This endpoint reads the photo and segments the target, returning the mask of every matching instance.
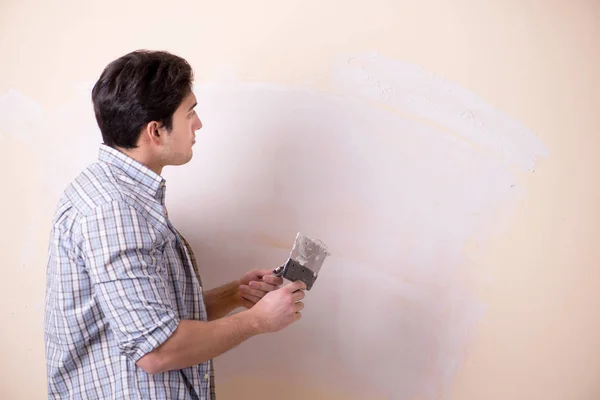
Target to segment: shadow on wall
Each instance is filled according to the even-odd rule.
[[[218,392],[229,399],[243,393],[245,399],[379,399],[435,398],[445,390],[463,359],[485,306],[477,301],[467,283],[471,278],[458,268],[468,263],[464,256],[465,245],[472,240],[482,244],[510,222],[510,210],[524,193],[518,174],[533,169],[537,157],[548,154],[532,133],[465,90],[410,66],[370,54],[335,63],[328,92],[263,84],[221,82],[197,86],[198,110],[205,127],[199,132],[193,160],[187,166],[166,169],[168,208],[174,223],[194,246],[206,288],[237,278],[248,269],[274,267],[285,261],[297,231],[326,242],[331,252],[312,291],[308,292],[302,321],[279,333],[254,338],[216,360]],[[48,115],[37,107],[28,140],[36,144],[40,184],[46,188],[52,205],[65,184],[86,164],[93,161],[100,141],[86,89],[78,102]],[[10,126],[14,113],[29,113],[34,105],[13,93],[0,98],[0,103],[13,104],[17,96],[23,109],[0,108],[2,126]],[[77,144],[76,151],[61,148],[42,127],[55,126],[64,141]],[[72,125],[52,124],[68,114]]]

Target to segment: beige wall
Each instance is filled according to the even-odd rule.
[[[171,216],[196,247],[208,286],[232,279],[247,268],[277,264],[285,257],[297,229],[326,241],[333,251],[308,299],[303,321],[278,335],[256,338],[216,361],[219,398],[278,399],[452,398],[464,400],[547,399],[600,399],[598,344],[599,336],[600,188],[598,184],[600,129],[600,4],[595,1],[354,1],[159,1],[53,2],[4,0],[0,5],[0,163],[3,173],[1,246],[5,276],[0,282],[0,399],[44,398],[43,308],[47,235],[54,206],[61,189],[82,167],[94,160],[100,138],[92,117],[88,89],[108,61],[136,48],[168,49],[187,58],[196,70],[200,117],[205,121],[190,165],[166,171]],[[309,199],[298,199],[297,192],[311,188]]]

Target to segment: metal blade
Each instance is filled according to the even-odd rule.
[[[327,251],[327,246],[319,240],[314,240],[307,237],[299,232],[296,237],[294,244],[290,254],[290,258],[305,267],[318,274],[326,257],[331,254]]]

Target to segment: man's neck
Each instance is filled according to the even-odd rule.
[[[148,153],[144,151],[139,147],[132,149],[125,149],[120,147],[116,147],[117,150],[137,161],[151,170],[160,176],[161,175],[163,166],[158,161],[153,159]]]

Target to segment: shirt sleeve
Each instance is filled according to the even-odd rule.
[[[178,316],[172,305],[166,285],[166,281],[161,244],[164,240],[149,222],[133,206],[120,202],[112,202],[99,207],[82,221],[82,244],[81,248],[94,289],[94,294],[123,354],[131,357],[136,362],[144,355],[157,347],[170,337],[179,324]]]

